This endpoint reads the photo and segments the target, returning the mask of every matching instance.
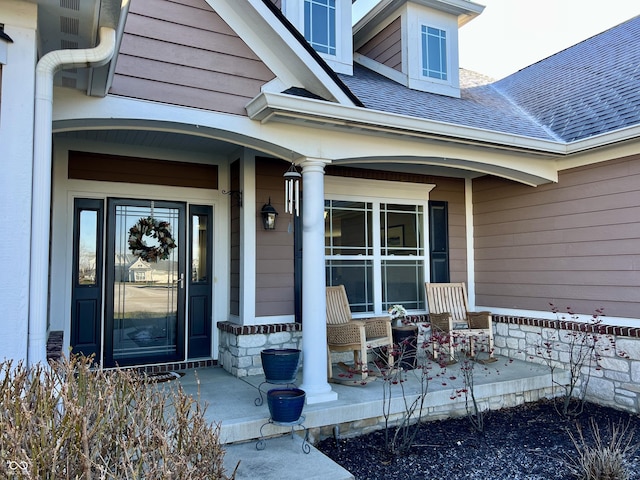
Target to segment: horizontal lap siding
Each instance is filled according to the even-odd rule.
[[[294,265],[293,261],[294,247],[294,234],[288,232],[288,223],[294,221],[292,217],[284,212],[284,182],[283,175],[289,167],[288,162],[259,157],[256,160],[256,312],[256,316],[287,315],[294,315]],[[264,204],[268,203],[270,198],[272,205],[279,214],[276,220],[276,231],[265,231],[263,227],[260,212]]]
[[[533,188],[490,177],[474,180],[474,217],[476,284],[477,303],[486,306],[540,310],[549,310],[549,302],[563,308],[568,306],[586,315],[603,306],[609,316],[640,318],[640,155],[599,164],[560,172],[558,183]]]
[[[274,78],[273,74],[215,12],[202,0],[133,0],[131,6],[117,62],[111,93],[136,98],[246,116],[245,105],[260,92],[261,86]]]
[[[449,250],[450,278],[451,282],[467,282],[467,259],[466,250],[467,246],[466,237],[465,202],[465,187],[464,180],[460,179],[453,179],[441,177],[435,177],[434,182],[436,186],[430,193],[429,200],[448,201],[448,209],[449,221],[448,225],[449,233]]]
[[[358,53],[363,55],[389,67],[402,72],[402,62],[401,27],[400,16],[396,20],[386,27],[372,39],[358,49]]]

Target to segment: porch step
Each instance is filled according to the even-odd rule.
[[[475,395],[483,409],[499,409],[537,400],[550,394],[549,390],[552,384],[551,376],[547,367],[526,362],[501,359],[497,362],[479,366],[474,376]],[[332,388],[338,393],[338,400],[305,406],[303,412],[305,417],[304,426],[309,429],[344,424],[365,422],[370,426],[370,420],[382,416],[382,379],[366,384],[332,384]],[[262,406],[255,406],[254,401],[258,395],[257,387],[263,380],[262,376],[237,378],[233,396],[237,400],[225,404],[226,416],[221,420],[219,410],[208,410],[212,420],[221,421],[220,436],[222,442],[228,444],[245,442],[255,440],[260,436],[260,428],[270,419],[265,397]],[[422,418],[434,420],[466,414],[465,397],[452,398],[453,391],[460,388],[462,374],[450,366],[444,379],[435,378],[430,382]],[[404,384],[408,401],[419,394],[419,382],[409,381]],[[265,428],[264,436],[285,435],[290,428],[270,425]],[[404,412],[404,403],[400,397],[391,402],[391,414]],[[562,382],[566,372],[556,372],[556,381]],[[230,410],[238,410],[235,415]],[[450,379],[457,376],[455,381]]]
[[[225,446],[224,466],[226,471],[231,474],[238,464],[235,480],[272,480],[302,479],[311,480],[317,479],[348,480],[353,480],[355,476],[310,445],[310,450],[308,454],[304,453],[302,449],[302,438],[297,435],[287,435],[268,439],[264,441],[264,449],[257,450],[255,441]]]

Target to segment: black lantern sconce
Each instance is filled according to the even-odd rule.
[[[261,212],[262,219],[263,223],[264,230],[275,230],[276,224],[276,218],[278,214],[277,210],[271,205],[271,201],[269,197],[269,202],[262,207]]]

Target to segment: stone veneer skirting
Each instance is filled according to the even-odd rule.
[[[551,339],[554,345],[551,358],[555,365],[566,369],[569,363],[568,348],[570,339],[563,334],[577,330],[598,335],[598,355],[597,368],[593,367],[588,372],[587,378],[584,371],[582,381],[589,379],[586,388],[586,399],[598,403],[633,412],[640,413],[640,328],[586,323],[563,319],[553,320],[501,315],[493,315],[495,354],[542,364],[548,363],[541,355],[539,346],[541,341]],[[585,383],[578,384],[579,389]]]
[[[271,348],[288,348],[301,349],[302,335],[302,325],[298,323],[292,323],[257,325],[238,325],[228,321],[224,321],[217,324],[219,331],[219,362],[225,370],[237,377],[263,374],[260,352],[264,349]]]

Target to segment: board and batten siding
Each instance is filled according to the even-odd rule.
[[[433,177],[433,183],[436,185],[430,193],[429,200],[444,201],[448,203],[449,260],[450,282],[467,282],[467,252],[466,229],[465,198],[465,183],[464,179],[437,177]]]
[[[640,154],[607,162],[561,171],[558,184],[548,184],[533,188],[492,177],[475,178],[473,186],[475,254],[476,304],[484,306],[549,311],[551,302],[562,310],[570,306],[576,313],[591,314],[598,308],[604,308],[605,315],[615,317],[640,318],[640,173]]]
[[[398,71],[402,71],[402,56],[401,33],[401,24],[400,17],[399,17],[357,50],[358,53]]]
[[[280,160],[261,157],[256,157],[256,164],[256,278],[256,301],[255,310],[256,316],[294,315],[294,248],[293,217],[285,213],[284,196],[284,181],[283,176],[290,164]],[[270,201],[279,214],[276,220],[276,229],[272,231],[264,230],[260,213],[262,207]],[[291,221],[291,230],[288,228]]]
[[[132,0],[118,57],[112,86],[110,93],[134,98],[246,116],[245,105],[260,92],[261,86],[273,79],[274,75],[256,55],[204,0]]]

